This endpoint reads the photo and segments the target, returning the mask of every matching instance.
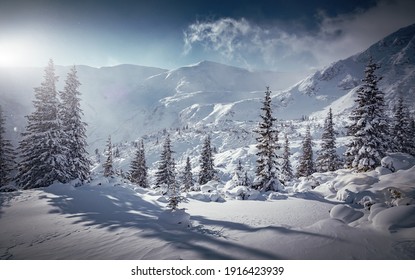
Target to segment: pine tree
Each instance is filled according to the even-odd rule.
[[[15,160],[13,147],[10,140],[5,138],[5,131],[6,133],[5,126],[6,121],[1,105],[0,108],[0,190],[12,190],[6,186],[12,181],[11,171],[13,171],[16,163]]]
[[[274,126],[276,119],[272,116],[271,99],[269,87],[268,86],[265,94],[265,98],[261,109],[263,113],[260,116],[262,120],[259,124],[259,128],[254,131],[259,135],[256,139],[257,141],[257,156],[256,177],[252,188],[264,191],[274,190],[278,190],[280,184],[278,176],[279,176],[279,171],[277,151],[281,148],[278,143],[278,132]]]
[[[358,89],[357,94],[356,105],[351,114],[350,119],[352,123],[348,128],[348,133],[352,140],[347,144],[347,149],[345,153],[346,163],[346,167],[355,169],[359,172],[363,172],[375,169],[380,164],[381,160],[385,155],[390,143],[387,120],[385,113],[384,94],[378,88],[377,84],[381,79],[376,76],[375,71],[380,67],[370,58],[369,62],[366,68],[362,86]]]
[[[411,120],[409,114],[409,109],[405,106],[404,101],[402,96],[399,96],[398,103],[394,109],[394,114],[392,123],[391,128],[391,151],[396,152],[411,153],[411,145],[414,139],[411,134],[411,130],[410,125]]]
[[[185,169],[183,175],[183,187],[184,191],[188,191],[192,188],[194,184],[192,170],[190,160],[189,156],[188,158],[187,156]]]
[[[22,134],[22,139],[19,146],[21,157],[21,161],[18,166],[17,183],[24,189],[44,187],[51,185],[54,181],[67,182],[71,177],[67,158],[68,150],[64,145],[63,140],[66,136],[61,129],[58,113],[59,103],[56,87],[56,83],[58,78],[55,74],[55,67],[51,59],[45,70],[44,80],[39,87],[35,88],[35,99],[33,103],[35,111],[27,117],[28,123],[26,127],[26,131]]]
[[[80,106],[80,97],[81,93],[79,91],[80,83],[77,76],[77,71],[75,66],[73,66],[67,76],[65,84],[64,90],[60,92],[60,97],[61,101],[59,113],[59,118],[61,121],[61,126],[65,136],[62,143],[67,147],[69,154],[67,155],[69,162],[71,177],[71,179],[79,178],[80,180],[84,181],[89,177],[91,164],[88,158],[88,154],[86,150],[87,145],[86,138],[86,124],[82,120],[83,112]]]
[[[233,185],[238,186],[245,186],[244,177],[244,168],[243,168],[241,160],[238,160],[238,163],[234,171],[234,174],[232,178]]]
[[[131,182],[135,183],[141,186],[142,187],[147,188],[148,186],[147,172],[148,168],[146,165],[144,143],[142,139],[136,153],[134,159],[131,163],[130,170],[131,168],[130,174],[130,178]]]
[[[333,120],[332,109],[330,108],[326,119],[325,120],[322,137],[321,147],[316,160],[316,167],[317,171],[321,172],[334,171],[340,168],[340,159],[337,153],[336,148],[336,134],[334,130]]]
[[[312,150],[312,139],[310,131],[310,126],[307,126],[306,134],[303,141],[302,146],[302,154],[300,158],[299,165],[297,171],[297,176],[300,177],[307,177],[314,173],[313,151]]]
[[[113,167],[113,158],[112,145],[111,136],[109,136],[107,142],[106,149],[106,153],[107,157],[106,161],[103,165],[104,171],[104,176],[106,177],[113,176],[115,173]]]
[[[413,156],[415,156],[415,141],[412,139],[415,139],[415,119],[413,118],[412,117],[409,121],[408,132],[408,138],[413,140],[409,142],[409,146],[407,148],[407,153]]]
[[[293,179],[294,175],[290,159],[291,154],[290,150],[290,146],[288,136],[289,135],[285,134],[285,141],[282,159],[281,172],[281,179],[284,183]]]
[[[214,179],[215,175],[214,162],[213,151],[211,145],[211,140],[209,135],[205,138],[204,143],[202,149],[200,161],[200,165],[199,182],[200,185],[203,185],[210,181]]]
[[[161,187],[166,186],[168,189],[174,185],[176,185],[175,170],[175,165],[173,157],[173,152],[171,148],[171,143],[170,136],[167,134],[165,141],[163,145],[163,150],[161,154],[158,169],[156,172],[156,187]]]

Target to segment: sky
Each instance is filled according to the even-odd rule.
[[[320,0],[299,1],[293,0],[211,0],[207,1],[189,0],[152,0],[148,1],[132,0],[101,1],[83,0],[60,1],[44,0],[0,0],[0,66],[27,66],[44,67],[51,57],[57,65],[85,65],[100,67],[122,64],[133,64],[172,69],[206,60],[210,60],[253,70],[295,71],[306,71],[319,68],[364,50],[377,41],[402,27],[415,23],[415,0],[354,0],[342,1]]]

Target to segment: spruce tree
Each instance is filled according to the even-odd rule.
[[[340,168],[340,159],[337,153],[336,148],[336,134],[334,130],[332,110],[331,107],[327,116],[325,120],[324,125],[321,141],[321,146],[316,161],[316,168],[318,172],[334,171]]]
[[[404,103],[403,97],[399,96],[397,105],[395,106],[393,119],[391,127],[391,151],[396,152],[411,153],[411,148],[410,148],[414,138],[412,137],[411,132],[410,124],[411,120],[409,115],[409,111]]]
[[[203,144],[200,161],[200,165],[199,182],[200,185],[203,185],[212,180],[215,178],[214,160],[212,147],[211,146],[211,139],[209,135],[205,138],[205,139]]]
[[[109,136],[107,141],[106,150],[106,154],[107,158],[104,164],[103,163],[104,172],[104,176],[106,177],[113,176],[115,173],[113,167],[113,158],[112,145],[111,136]]]
[[[256,139],[257,143],[256,146],[258,151],[257,156],[256,176],[255,181],[252,187],[261,191],[278,190],[280,184],[278,176],[279,176],[279,171],[277,151],[281,148],[278,143],[278,132],[274,124],[276,120],[272,115],[271,102],[271,92],[267,86],[265,94],[265,98],[263,102],[263,106],[261,107],[262,113],[260,116],[262,120],[259,124],[258,128],[254,131],[259,135]]]
[[[247,175],[245,172],[240,159],[239,161],[238,159],[238,163],[235,169],[234,174],[232,178],[233,184],[236,186],[247,186],[246,181],[245,175]]]
[[[194,183],[193,178],[192,169],[189,156],[188,158],[187,156],[186,163],[186,164],[183,175],[183,187],[184,191],[188,191],[193,187]]]
[[[14,150],[11,141],[5,138],[5,125],[6,121],[1,105],[0,106],[0,190],[7,191],[12,189],[6,186],[12,181],[12,177],[11,172],[14,170],[16,162],[15,163]]]
[[[348,135],[351,136],[351,140],[347,145],[347,149],[345,153],[346,165],[347,168],[352,168],[359,172],[363,172],[375,169],[380,164],[381,160],[385,155],[390,143],[390,139],[388,131],[387,119],[385,114],[384,93],[378,89],[378,82],[382,79],[375,76],[375,71],[380,68],[371,58],[366,68],[363,83],[357,91],[356,107],[352,111],[350,116],[351,124],[348,128]]]
[[[28,123],[19,145],[21,158],[18,168],[17,183],[24,189],[46,187],[57,181],[64,183],[70,180],[71,176],[67,159],[68,151],[62,140],[67,137],[61,129],[58,112],[59,106],[58,95],[56,89],[56,83],[58,78],[55,74],[55,67],[51,59],[45,70],[44,79],[40,87],[35,88],[35,98],[33,102],[35,110],[27,117]]]
[[[307,128],[305,136],[303,140],[302,147],[302,153],[300,158],[299,165],[297,171],[297,176],[300,177],[307,177],[313,174],[315,170],[314,167],[313,157],[312,144],[312,139],[310,130],[310,126],[307,126]]]
[[[290,149],[290,145],[289,141],[288,136],[289,135],[285,134],[285,141],[283,149],[282,163],[281,168],[281,179],[284,183],[293,179],[294,175],[290,159],[291,154]]]
[[[171,148],[171,143],[170,136],[167,134],[165,141],[163,145],[163,150],[160,157],[160,161],[155,175],[156,177],[156,187],[165,187],[168,189],[172,187],[173,185],[177,185],[175,175],[175,165],[173,157],[173,152]]]
[[[410,118],[409,122],[408,131],[408,138],[413,140],[409,142],[409,146],[407,148],[407,153],[413,156],[415,156],[415,141],[412,139],[415,139],[415,120],[414,118]]]
[[[134,160],[131,163],[130,170],[131,168],[130,174],[130,178],[131,182],[135,183],[141,186],[142,187],[147,188],[148,186],[148,178],[147,180],[148,175],[147,174],[148,168],[146,165],[145,153],[144,144],[143,140],[141,140],[138,148],[135,154]]]
[[[65,136],[63,143],[67,148],[69,152],[67,156],[69,161],[71,179],[79,178],[81,181],[85,181],[89,177],[91,164],[88,158],[88,154],[86,150],[87,145],[86,138],[86,124],[82,120],[83,112],[80,106],[80,97],[81,93],[79,91],[80,83],[77,76],[77,71],[75,66],[73,66],[67,76],[65,83],[64,90],[60,92],[60,97],[61,101],[59,113],[62,130],[64,132]]]

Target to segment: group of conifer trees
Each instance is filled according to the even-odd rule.
[[[1,188],[15,180],[19,188],[26,189],[45,187],[55,182],[65,183],[78,178],[81,182],[88,179],[90,171],[90,164],[86,147],[86,125],[82,120],[83,113],[80,107],[80,101],[79,82],[76,68],[72,67],[67,75],[64,88],[61,92],[56,89],[58,78],[55,74],[54,62],[50,60],[48,65],[45,69],[44,78],[40,86],[34,89],[35,93],[33,102],[34,110],[27,118],[27,124],[18,148],[14,153],[10,142],[3,139],[4,127],[4,118],[1,113],[0,131],[1,139],[0,154],[1,174]],[[15,153],[18,154],[17,174],[11,178],[11,171],[15,169]]]
[[[324,122],[321,144],[316,160],[313,159],[313,143],[309,125],[303,138],[301,158],[295,175],[290,160],[290,146],[288,136],[284,136],[284,146],[279,145],[279,133],[276,127],[276,119],[272,116],[271,93],[268,86],[262,104],[259,125],[254,132],[258,135],[256,139],[257,156],[255,178],[252,184],[240,161],[232,179],[239,185],[245,185],[261,191],[277,190],[288,181],[295,177],[306,177],[316,172],[335,171],[343,166],[362,172],[375,169],[387,152],[402,152],[415,155],[415,123],[402,97],[399,97],[392,120],[387,117],[383,91],[379,91],[377,83],[381,79],[374,74],[379,66],[370,59],[365,71],[365,77],[362,84],[357,91],[356,105],[350,115],[351,124],[347,127],[350,138],[343,163],[336,151],[336,134],[334,130],[333,115],[331,107]],[[67,76],[64,89],[58,92],[56,86],[58,78],[55,74],[54,62],[50,60],[40,87],[35,88],[34,112],[27,116],[27,125],[19,146],[19,159],[17,175],[13,179],[11,172],[16,164],[13,150],[10,140],[4,139],[5,119],[0,106],[0,188],[4,188],[14,179],[20,188],[27,189],[48,186],[56,181],[64,183],[77,178],[83,181],[89,177],[90,165],[86,150],[86,125],[82,120],[82,111],[80,107],[80,95],[76,67],[71,68]],[[169,204],[173,209],[178,205],[180,189],[190,190],[194,184],[191,164],[188,157],[182,177],[181,189],[176,178],[176,169],[170,137],[166,136],[157,171],[155,175],[156,186],[163,189],[173,197]],[[203,185],[216,177],[211,139],[208,135],[203,144],[200,160],[199,185]],[[149,187],[143,140],[141,141],[131,163],[131,169],[128,176],[131,181],[143,187]],[[104,176],[114,175],[111,136],[107,143],[107,160],[103,164]],[[283,148],[282,156],[278,151]]]
[[[415,156],[415,123],[414,118],[410,116],[409,108],[405,104],[401,95],[394,109],[392,118],[388,118],[383,92],[378,89],[378,82],[382,79],[374,73],[380,67],[370,58],[365,71],[365,77],[357,91],[356,105],[349,116],[351,123],[347,128],[350,139],[345,153],[344,163],[336,151],[336,132],[334,131],[333,114],[330,108],[324,123],[320,149],[317,153],[317,160],[313,160],[313,144],[309,125],[307,129],[302,144],[301,152],[296,177],[307,177],[316,172],[334,171],[342,167],[353,169],[358,172],[363,172],[372,170],[381,165],[381,159],[389,152],[402,152]],[[270,91],[267,87],[262,109],[262,119],[256,132],[258,133],[257,144],[258,154],[256,176],[253,187],[259,190],[278,190],[279,185],[295,177],[290,161],[289,141],[286,134],[282,159],[276,152],[281,148],[278,143],[278,133],[274,123],[276,119],[272,117]]]

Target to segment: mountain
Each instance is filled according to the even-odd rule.
[[[85,66],[78,66],[78,75],[81,83],[82,103],[88,128],[88,138],[91,150],[102,146],[107,136],[111,134],[114,142],[130,141],[169,128],[178,128],[186,126],[197,127],[213,124],[218,127],[230,122],[239,126],[241,122],[256,122],[265,87],[269,85],[273,93],[273,104],[276,117],[283,120],[299,119],[305,116],[320,118],[326,115],[326,110],[331,106],[335,115],[344,116],[352,109],[356,89],[364,75],[365,65],[371,55],[381,66],[377,74],[383,78],[379,84],[381,90],[386,93],[386,101],[392,109],[397,94],[403,94],[407,101],[413,106],[415,99],[415,24],[401,29],[376,43],[366,50],[349,58],[335,62],[298,82],[291,78],[293,73],[253,71],[208,61],[171,70],[131,65],[96,68]],[[20,132],[25,128],[25,116],[32,110],[33,88],[41,84],[43,72],[42,68],[0,68],[0,101],[8,114],[9,131]],[[57,66],[57,74],[60,78],[58,88],[62,90],[68,67]],[[20,133],[15,133],[10,137],[17,140]]]

